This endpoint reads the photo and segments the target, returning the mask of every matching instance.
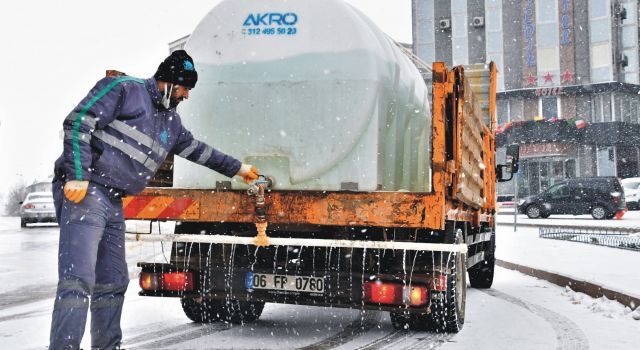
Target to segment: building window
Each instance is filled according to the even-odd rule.
[[[592,106],[591,95],[583,95],[581,96],[576,96],[576,117],[583,120],[587,122],[593,121],[593,117],[594,115],[592,110]]]
[[[632,122],[632,112],[630,108],[630,99],[626,96],[622,95],[618,97],[618,99],[620,104],[621,116],[622,116],[621,120],[625,122]],[[616,103],[618,103],[617,100]]]
[[[558,14],[558,6],[556,0],[550,0],[542,1],[538,0],[536,3],[536,18],[538,23],[542,23],[557,22]]]
[[[509,114],[509,101],[507,100],[498,100],[497,103],[497,120],[499,125],[502,125],[509,121],[510,121]]]
[[[609,16],[608,15],[609,5],[609,1],[597,0],[591,0],[589,4],[590,5],[589,12],[592,18],[605,17]]]
[[[451,3],[452,14],[451,12],[452,39],[452,46],[453,64],[469,64],[469,53],[468,46],[469,48],[468,27],[467,0],[453,0]]]
[[[602,97],[603,103],[602,102],[603,110],[603,121],[605,122],[609,122],[613,120],[612,115],[612,103],[611,94],[604,94],[600,97]]]
[[[547,119],[556,118],[560,117],[558,105],[558,98],[554,97],[544,97],[540,99],[540,115]]]
[[[592,121],[595,122],[602,122],[602,96],[600,95],[593,95],[592,98],[593,106],[593,110],[592,117],[593,115]]]
[[[593,110],[594,122],[609,122],[613,120],[612,111],[612,94],[607,93],[605,94],[599,94],[593,96]]]
[[[629,109],[630,116],[629,121],[634,123],[638,123],[638,114],[640,113],[638,100],[632,99],[630,102],[630,111]]]
[[[611,0],[589,0],[589,35],[591,63],[591,82],[613,81],[612,38],[612,29],[613,25],[610,13]]]
[[[524,119],[523,116],[524,112],[523,111],[523,100],[519,99],[513,99],[509,101],[509,111],[510,115],[509,116],[510,121],[519,121]]]
[[[596,68],[601,67],[610,67],[612,64],[611,51],[609,43],[605,42],[606,43],[592,44],[592,67]]]
[[[546,79],[538,82],[539,85],[554,85],[560,82],[557,78],[560,76],[560,58],[559,54],[560,40],[560,36],[558,18],[558,5],[557,0],[546,0],[542,1],[538,0],[536,2],[536,39],[537,61],[537,74],[540,76],[552,76],[551,80]]]
[[[552,73],[552,84],[553,82],[553,77],[558,77],[557,73],[560,69],[559,56],[559,45],[554,47],[542,48],[538,48],[538,71],[543,74]]]

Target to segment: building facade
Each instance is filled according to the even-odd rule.
[[[498,125],[498,146],[514,143],[521,144],[521,171],[518,177],[518,191],[521,196],[537,193],[566,177],[614,175],[622,178],[638,176],[640,152],[640,101],[639,0],[413,0],[413,51],[425,62],[442,61],[452,65],[494,61],[499,69],[497,108]],[[502,183],[498,190],[504,194],[515,192],[514,183]]]

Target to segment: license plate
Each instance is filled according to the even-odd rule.
[[[245,285],[247,289],[264,289],[273,290],[292,291],[316,293],[323,293],[325,288],[324,277],[302,276],[281,275],[271,274],[264,274],[248,272],[245,281]]]

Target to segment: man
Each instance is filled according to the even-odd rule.
[[[129,282],[127,266],[125,261],[124,224],[121,197],[141,192],[170,152],[231,177],[239,174],[247,183],[258,178],[257,169],[196,140],[183,126],[175,108],[183,100],[188,98],[190,89],[196,85],[197,77],[192,58],[183,50],[174,52],[161,63],[153,78],[143,80],[127,76],[103,78],[70,114],[63,123],[65,134],[63,155],[56,161],[53,185],[54,197],[60,230],[58,269],[59,279],[53,313],[49,349],[78,349],[84,332],[88,309],[91,310],[91,349],[119,349],[122,336],[120,321],[125,292]]]

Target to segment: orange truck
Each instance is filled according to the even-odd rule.
[[[467,277],[473,288],[489,288],[494,280],[495,253],[496,181],[509,181],[518,167],[518,146],[507,147],[506,164],[496,164],[495,148],[496,108],[496,71],[494,63],[447,69],[444,63],[424,64],[380,32],[371,22],[340,0],[283,2],[288,11],[255,13],[233,1],[223,1],[198,26],[185,44],[201,71],[199,82],[181,111],[185,121],[193,120],[192,132],[215,142],[222,150],[258,166],[263,176],[251,185],[222,181],[183,162],[164,165],[159,184],[172,187],[152,187],[122,202],[126,219],[178,221],[174,234],[135,234],[135,240],[173,242],[168,263],[139,263],[141,296],[180,298],[186,316],[196,322],[248,323],[258,319],[266,302],[389,311],[394,327],[457,333],[464,324]],[[330,12],[326,20],[335,22],[315,27],[304,19]],[[216,132],[222,127],[247,123],[247,132]],[[357,132],[356,142],[345,142]],[[309,145],[317,152],[306,152]],[[365,123],[359,128],[361,115]]]

